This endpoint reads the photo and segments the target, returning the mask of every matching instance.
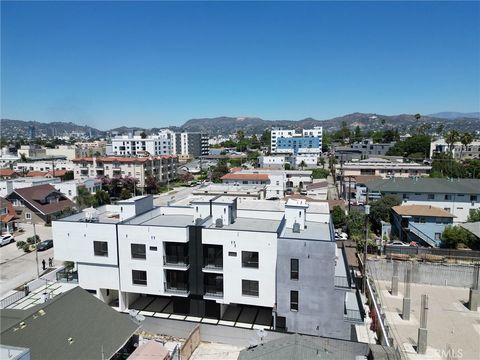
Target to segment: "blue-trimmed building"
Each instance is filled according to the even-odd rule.
[[[299,153],[305,152],[305,149],[310,149],[316,152],[320,151],[321,143],[319,137],[292,137],[288,138],[279,138],[277,141],[277,150],[286,150],[290,149],[295,156]]]

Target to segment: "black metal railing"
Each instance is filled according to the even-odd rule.
[[[165,292],[175,294],[188,294],[189,292],[189,287],[187,283],[173,283],[165,282],[164,284],[164,288]]]
[[[59,282],[67,282],[78,283],[78,272],[76,271],[67,271],[64,269],[57,272],[56,273],[56,281]]]
[[[221,258],[215,258],[213,259],[209,258],[205,258],[204,261],[204,268],[207,269],[222,269],[223,267],[223,259]]]
[[[164,258],[164,265],[179,266],[185,266],[189,264],[189,260],[188,256],[169,255],[165,255]]]
[[[221,287],[210,285],[205,285],[205,296],[215,297],[219,297],[219,298],[223,297],[223,288]]]

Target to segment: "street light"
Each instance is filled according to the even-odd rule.
[[[363,263],[364,268],[363,287],[365,293],[366,295],[366,289],[367,269],[367,260],[368,240],[368,231],[369,227],[368,224],[368,220],[370,212],[370,205],[366,204],[364,206],[365,212],[366,218],[365,216],[366,226],[366,234],[364,252],[364,265]],[[368,200],[368,194],[367,196],[367,202]]]

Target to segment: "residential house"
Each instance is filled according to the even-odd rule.
[[[329,186],[327,181],[320,181],[307,185],[306,188],[307,193],[306,195],[311,198],[319,200],[327,200],[328,190],[328,186]]]
[[[45,184],[26,188],[19,188],[14,190],[7,196],[7,200],[11,201],[14,207],[20,222],[29,222],[39,224],[48,223],[52,220],[66,213],[70,212],[75,208],[75,204],[53,186],[49,184]]]
[[[475,159],[480,159],[480,140],[475,140],[466,146],[465,146],[460,142],[455,142],[452,147],[452,154],[454,158],[458,160]],[[450,151],[449,144],[447,144],[444,138],[433,140],[430,145],[430,158],[433,158],[436,154],[449,153]]]
[[[398,236],[400,240],[406,243],[414,242],[423,246],[436,247],[441,246],[441,236],[446,226],[453,224],[454,215],[440,208],[429,205],[400,205],[392,208],[391,221],[391,231],[392,235]]]
[[[0,179],[10,179],[14,178],[18,176],[17,172],[11,169],[7,168],[3,168],[1,169],[0,170]]]
[[[11,202],[0,196],[0,212],[1,230],[1,234],[8,233],[13,233],[16,229],[15,220],[17,219],[15,210]]]

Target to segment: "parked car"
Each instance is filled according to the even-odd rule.
[[[335,232],[335,240],[348,240],[348,234],[347,234],[344,232]]]
[[[53,247],[53,240],[44,240],[37,244],[37,251],[44,251],[48,249]]]
[[[307,195],[307,190],[301,190],[300,193],[302,195]]]
[[[16,241],[15,240],[14,237],[10,234],[5,234],[0,237],[0,246],[3,246],[11,243]]]
[[[387,245],[398,246],[410,246],[409,244],[403,243],[403,242],[399,240],[396,240],[392,242]]]

